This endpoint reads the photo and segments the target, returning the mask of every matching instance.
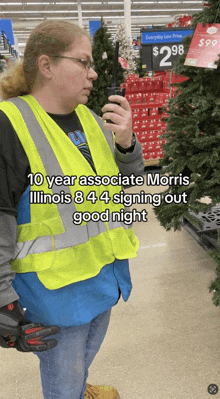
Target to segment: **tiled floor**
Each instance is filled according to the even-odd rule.
[[[220,309],[213,306],[208,287],[215,274],[215,265],[193,238],[183,229],[179,232],[166,232],[154,216],[151,205],[134,205],[139,210],[146,208],[148,215],[148,222],[135,223],[134,230],[140,241],[138,257],[129,263],[133,286],[132,294],[126,304],[122,299],[113,310],[109,330],[99,353],[91,366],[88,382],[92,384],[107,384],[115,386],[120,393],[120,399],[199,399],[220,398],[220,391],[213,397],[207,391],[209,384],[214,383],[220,387],[220,333]],[[0,399],[42,399],[38,363],[38,359],[32,354],[22,354],[12,349],[6,350],[0,348]],[[137,193],[140,189],[152,194],[158,192],[158,187],[143,186],[138,189],[131,188],[127,191]]]

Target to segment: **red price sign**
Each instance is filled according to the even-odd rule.
[[[220,24],[207,24],[204,26],[200,23],[198,23],[191,42],[189,50],[186,57],[184,65],[185,65],[215,69],[218,67],[214,64],[217,60],[220,52]]]

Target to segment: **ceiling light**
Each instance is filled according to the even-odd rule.
[[[5,11],[2,13],[7,14],[12,14],[14,13],[19,14],[23,13],[21,14],[27,14],[32,13],[30,14],[37,13],[37,14],[44,13],[67,13],[65,12],[72,13],[78,13],[78,12],[76,9],[75,11],[69,10],[58,10],[60,11],[54,10],[55,11],[49,10],[51,11],[45,10],[34,10],[26,11],[23,10],[19,11]],[[1,11],[0,13],[1,15]]]
[[[166,0],[162,1],[164,0],[160,1],[159,0],[157,1],[152,1],[150,2],[155,4],[159,3],[161,3],[168,4],[173,2],[171,1],[164,1]],[[203,1],[201,0],[195,0],[193,1],[190,2],[197,4],[198,3],[203,3]],[[132,1],[132,3],[144,4],[147,2],[143,1],[144,2],[139,1]],[[187,3],[187,0],[178,0],[179,5],[180,4],[185,3]]]
[[[131,16],[131,18],[167,18],[172,16],[170,15],[165,14],[163,15],[156,15],[158,16],[150,15],[136,16]]]
[[[47,20],[55,19],[62,20],[64,20],[60,17],[48,17]],[[73,20],[78,20],[78,17],[65,17],[65,21],[66,19]]]
[[[173,16],[165,14],[163,15],[147,15],[135,16],[131,16],[131,18],[149,18],[147,19],[152,18],[170,18]],[[89,18],[91,19],[97,19],[97,16],[90,16]],[[112,19],[112,16],[105,16],[105,19]],[[82,19],[89,19],[87,18],[89,17],[82,17]],[[119,18],[121,18],[120,16]]]
[[[82,12],[91,13],[98,13],[96,12],[105,13],[116,12],[116,13],[120,12],[124,12],[124,10],[122,9],[120,10],[82,10]]]
[[[23,4],[28,5],[61,5],[59,4],[66,5],[77,5],[77,2],[60,2],[56,3],[52,2],[53,3],[49,2],[33,2],[35,3],[28,2],[26,3],[13,2],[9,3],[2,3],[0,4],[4,6],[13,5],[25,5]],[[100,4],[99,2],[98,4]]]
[[[42,17],[23,17],[19,19],[26,20],[28,21],[29,20],[44,20],[44,18]]]
[[[175,11],[201,11],[202,9],[203,8],[195,9],[197,8],[190,9],[192,8],[188,9],[179,9],[181,8],[176,9],[172,8],[173,9],[140,9],[142,10],[138,9],[138,10],[131,9],[131,12],[141,12],[145,11],[149,12],[158,11],[162,12]]]

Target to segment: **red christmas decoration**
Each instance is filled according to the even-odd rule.
[[[188,15],[181,14],[174,16],[174,20],[173,22],[168,24],[166,27],[170,28],[175,27],[188,27],[192,25],[192,17]]]
[[[203,7],[206,8],[210,7],[210,5],[208,1],[204,1],[203,3]]]
[[[129,65],[128,67],[128,63],[127,60],[121,57],[119,57],[118,60],[121,65],[124,69],[128,69]]]

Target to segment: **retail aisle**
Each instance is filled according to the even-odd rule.
[[[214,383],[220,387],[219,365],[220,353],[219,337],[220,325],[220,309],[213,306],[207,286],[215,276],[215,265],[205,252],[185,230],[178,232],[166,232],[154,216],[151,205],[147,205],[148,222],[135,223],[134,228],[140,242],[138,257],[130,262],[133,287],[132,293],[127,303],[122,300],[114,307],[108,332],[102,347],[90,369],[88,383],[93,384],[107,384],[115,386],[119,390],[121,399],[198,399],[220,398],[220,391],[213,397],[207,391],[209,384]],[[31,354],[22,354],[12,349],[6,350],[0,348],[0,377],[1,381],[0,399],[38,399],[42,398],[37,358]],[[152,194],[158,192],[158,187],[149,187],[143,186],[139,189],[133,188],[126,191],[135,193],[141,190]],[[140,212],[144,205],[134,205]],[[165,190],[161,186],[160,191]]]

